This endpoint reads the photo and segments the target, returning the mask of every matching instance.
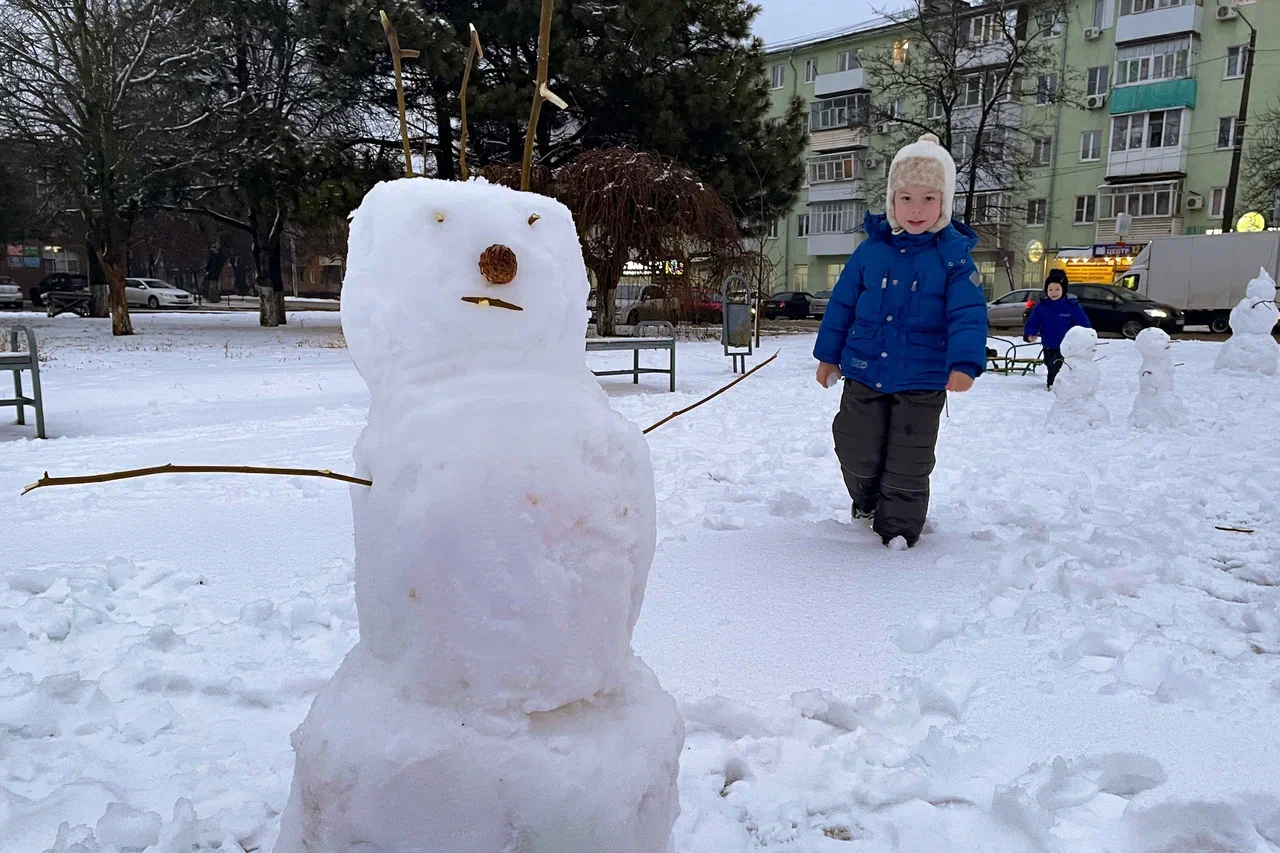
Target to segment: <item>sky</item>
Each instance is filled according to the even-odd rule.
[[[881,0],[752,0],[764,9],[755,22],[755,31],[767,44],[830,30],[865,21],[875,16],[874,8],[883,8],[891,4]]]

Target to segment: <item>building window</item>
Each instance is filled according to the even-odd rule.
[[[1087,195],[1083,196],[1077,196],[1075,202],[1075,213],[1074,222],[1079,225],[1084,224],[1093,224],[1096,220],[1096,213],[1097,199],[1096,195]]]
[[[1083,132],[1081,136],[1080,161],[1087,162],[1097,161],[1101,159],[1101,153],[1102,131],[1098,130],[1089,130]]]
[[[785,65],[776,65],[771,68],[771,88],[775,90],[783,89],[785,81]]]
[[[1160,9],[1184,5],[1187,0],[1120,0],[1120,15],[1138,14]]]
[[[861,68],[860,61],[854,50],[839,52],[837,59],[837,71],[840,72],[855,70]]]
[[[809,236],[810,230],[810,214],[800,214],[797,218],[797,237],[802,238]]]
[[[805,83],[810,84],[816,81],[819,75],[818,68],[818,59],[808,59],[805,64],[804,79]]]
[[[1247,63],[1248,49],[1247,44],[1228,48],[1226,58],[1225,79],[1235,79],[1244,77]]]
[[[1100,30],[1104,28],[1105,22],[1105,16],[1106,0],[1094,0],[1092,16],[1092,26]]]
[[[1046,105],[1054,102],[1057,98],[1059,87],[1059,79],[1057,74],[1050,74],[1046,75],[1039,75],[1037,84],[1036,95],[1036,105]]]
[[[968,44],[976,46],[985,45],[998,39],[1000,31],[999,22],[996,15],[981,15],[970,18],[968,30]]]
[[[859,179],[864,177],[864,160],[856,156],[853,151],[813,157],[808,160],[808,183],[813,184],[826,183]]]
[[[1043,226],[1046,222],[1047,217],[1048,199],[1034,199],[1027,202],[1027,226]]]
[[[809,205],[813,222],[812,234],[852,234],[865,214],[865,207],[862,203],[853,201],[838,201],[834,202],[819,202]]]
[[[981,106],[985,101],[1005,101],[1009,99],[1011,92],[1010,80],[1006,77],[1002,82],[995,72],[985,72],[961,77],[957,90],[955,105],[961,108]]]
[[[1047,166],[1052,164],[1052,154],[1053,142],[1052,137],[1036,138],[1033,142],[1033,161],[1034,165]]]
[[[910,51],[910,40],[899,40],[894,43],[893,50],[893,60],[894,64],[901,65],[905,64],[909,61]]]
[[[966,194],[963,204],[966,220],[971,224],[997,224],[1005,222],[1005,214],[1003,194],[998,192],[983,192],[973,194],[973,213],[969,216],[969,198]]]
[[[843,268],[839,265],[829,265],[827,268],[827,289],[833,292],[838,282]]]
[[[1064,29],[1062,20],[1055,11],[1043,12],[1038,16],[1041,32],[1046,34],[1051,37],[1056,37],[1062,35]]]
[[[904,99],[898,98],[890,104],[889,114],[889,118],[896,121],[901,120],[906,116]]]
[[[1211,189],[1209,212],[1209,216],[1213,218],[1221,218],[1224,214],[1226,187],[1216,187]]]
[[[867,125],[868,96],[864,94],[850,95],[814,101],[811,106],[809,128],[811,132]]]
[[[1115,80],[1117,87],[1167,79],[1184,78],[1190,75],[1190,68],[1194,63],[1192,38],[1188,37],[1140,45],[1117,48],[1117,55]]]
[[[1106,94],[1108,90],[1109,74],[1109,69],[1106,65],[1089,69],[1087,73],[1087,95],[1091,96],[1096,95]]]
[[[779,232],[779,224],[778,220],[774,220],[769,223],[767,234],[767,239],[777,239]]]
[[[1111,151],[1115,152],[1178,147],[1181,140],[1182,109],[1117,116],[1113,118]]]
[[[1168,185],[1131,185],[1104,192],[1101,201],[1101,219],[1112,219],[1119,213],[1125,212],[1134,217],[1173,216],[1181,209],[1181,192]]]
[[[930,120],[937,120],[943,118],[944,114],[943,104],[942,100],[932,95],[928,97],[926,107],[926,117]]]
[[[1238,118],[1234,116],[1220,118],[1217,139],[1217,148],[1220,150],[1234,148],[1235,134]]]
[[[792,284],[793,290],[800,291],[808,291],[808,265],[802,264],[796,265],[793,269]]]

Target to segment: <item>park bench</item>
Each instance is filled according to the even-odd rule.
[[[91,312],[91,298],[88,291],[50,291],[43,296],[47,307],[47,316],[53,318],[64,312],[72,312],[81,317],[88,317]]]
[[[1022,343],[994,336],[991,340],[998,341],[1005,346],[1003,354],[990,347],[987,352],[987,371],[1004,375],[1023,375],[1034,374],[1039,366],[1043,365],[1043,351],[1039,343]],[[1019,355],[1019,349],[1029,349],[1038,348],[1035,355]]]
[[[586,352],[619,351],[633,351],[633,365],[630,369],[617,370],[593,371],[596,376],[611,376],[632,375],[634,384],[639,384],[640,374],[668,374],[670,379],[670,391],[676,391],[676,344],[674,327],[668,322],[646,321],[634,326],[633,337],[587,338],[586,343]],[[670,353],[669,368],[649,368],[640,366],[640,354],[641,350],[666,350]]]
[[[30,406],[35,409],[37,438],[46,439],[42,395],[39,374],[39,357],[35,336],[31,328],[26,326],[15,326],[10,329],[10,347],[8,352],[0,352],[0,371],[10,371],[14,375],[15,399],[0,399],[0,408],[9,407],[17,407],[17,424],[25,425],[25,407]],[[23,389],[21,375],[23,371],[30,371],[32,382],[32,397],[25,397]],[[27,347],[25,351],[19,351],[19,331],[25,333]]]

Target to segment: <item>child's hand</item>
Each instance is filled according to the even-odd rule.
[[[1039,340],[1039,336],[1034,335],[1030,335],[1025,338],[1026,342],[1030,343],[1034,343]]]
[[[974,384],[974,379],[967,374],[960,371],[951,371],[950,378],[946,390],[953,392],[961,393],[966,392],[972,388]]]
[[[838,365],[827,363],[820,363],[817,369],[816,379],[819,384],[826,388],[832,387],[840,379],[840,369]]]

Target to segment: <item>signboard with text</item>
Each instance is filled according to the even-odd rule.
[[[1136,256],[1145,246],[1145,244],[1127,244],[1093,244],[1092,250],[1093,257],[1127,257]]]

